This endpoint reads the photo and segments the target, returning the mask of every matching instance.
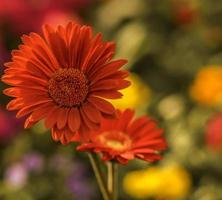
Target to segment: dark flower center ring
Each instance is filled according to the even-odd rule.
[[[49,81],[48,90],[49,94],[54,101],[60,106],[69,107],[79,106],[85,99],[88,93],[88,81],[83,73],[79,69],[73,68],[65,68],[59,70],[55,72]]]

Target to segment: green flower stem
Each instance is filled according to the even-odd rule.
[[[96,155],[92,154],[93,153],[88,153],[89,158],[96,178],[101,192],[103,196],[104,200],[110,200],[109,192],[108,191],[106,187],[105,181],[103,176],[102,171],[99,165]]]
[[[111,200],[116,200],[117,198],[117,164],[114,162],[108,162],[107,165],[108,174],[107,185],[108,190],[110,197]]]

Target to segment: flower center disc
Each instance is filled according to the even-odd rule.
[[[101,143],[107,147],[117,151],[123,151],[130,147],[131,143],[131,141],[129,137],[125,134],[123,132],[117,131],[107,131],[109,132],[104,132],[99,138],[100,143]]]
[[[71,68],[67,68],[65,69],[61,69],[54,73],[54,74],[49,81],[48,90],[51,97],[58,105],[68,107],[79,106],[85,99],[88,93],[88,82],[85,76],[79,69]]]

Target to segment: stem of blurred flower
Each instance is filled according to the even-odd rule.
[[[105,180],[103,176],[102,171],[99,165],[96,155],[92,154],[93,153],[88,153],[89,158],[96,178],[101,192],[103,196],[104,200],[110,200],[109,193],[106,187]]]
[[[110,199],[112,200],[116,200],[117,198],[117,165],[116,163],[111,161],[112,162],[108,162],[107,165],[108,174],[107,185],[108,191],[110,195]]]

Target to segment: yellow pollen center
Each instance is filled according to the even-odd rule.
[[[106,143],[107,146],[112,148],[118,150],[124,149],[125,147],[124,143],[120,142],[121,141],[111,140],[107,140]]]
[[[49,81],[48,87],[48,91],[50,96],[59,106],[70,107],[79,106],[85,99],[88,93],[88,82],[84,74],[79,69],[71,68],[65,68],[59,70],[55,72]]]
[[[127,149],[131,145],[131,141],[129,137],[125,133],[118,131],[108,131],[110,132],[105,132],[99,136],[99,140],[100,142],[101,143],[107,147],[117,151],[123,151]]]

